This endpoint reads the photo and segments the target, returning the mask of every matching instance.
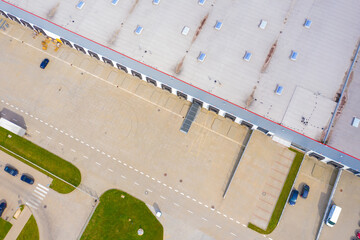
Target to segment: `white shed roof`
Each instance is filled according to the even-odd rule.
[[[1,127],[17,135],[21,136],[21,137],[25,135],[26,130],[19,126],[11,122],[4,118],[0,118],[0,127]]]

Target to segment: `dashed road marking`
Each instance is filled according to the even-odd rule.
[[[161,195],[160,194],[160,198],[164,199],[165,200],[167,199]]]
[[[88,159],[88,157],[84,155],[83,157],[86,159]]]
[[[138,186],[139,186],[139,183],[135,182],[133,183]]]
[[[76,152],[76,150],[72,149],[71,150],[72,152]]]
[[[202,217],[202,220],[207,221],[208,221],[206,218]]]
[[[194,213],[190,210],[187,210],[187,213],[188,211],[191,215],[192,214]]]
[[[219,229],[223,228],[221,226],[217,225],[215,226],[218,227]]]
[[[125,179],[127,178],[123,175],[120,176],[124,179]]]
[[[109,168],[108,167],[108,171],[113,172],[113,170]]]
[[[174,202],[173,204],[178,207],[180,206],[180,205]]]
[[[153,191],[149,189],[145,189],[149,192],[151,192]]]
[[[100,166],[102,165],[98,162],[95,163]]]
[[[231,235],[236,236],[237,236],[237,235],[231,232],[230,233]]]

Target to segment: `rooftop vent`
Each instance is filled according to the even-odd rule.
[[[204,5],[206,1],[207,0],[199,0],[198,3],[200,5]]]
[[[261,20],[259,26],[257,26],[261,29],[265,29],[267,25],[267,21],[263,20]]]
[[[279,85],[277,85],[275,92],[277,95],[281,95],[283,91],[283,86]]]
[[[291,52],[290,59],[294,61],[297,59],[298,54],[299,53],[293,50]]]
[[[142,33],[143,29],[143,26],[142,28],[139,24],[135,30],[135,33],[139,35]]]
[[[85,2],[84,1],[80,1],[76,6],[76,8],[81,9],[82,9],[85,4]]]
[[[304,26],[303,24],[304,27],[309,29],[312,23],[312,21],[308,19],[305,19]]]
[[[218,21],[216,21],[216,23],[214,27],[216,30],[220,30],[222,26],[222,22]]]
[[[114,5],[115,5],[120,1],[118,0],[113,0],[110,2]]]
[[[160,0],[153,0],[153,4],[156,5],[158,5],[160,2]]]
[[[244,60],[249,62],[251,58],[252,54],[251,53],[246,51],[244,57],[243,58]]]
[[[188,26],[184,26],[184,28],[183,28],[181,33],[186,36],[189,32],[190,28]]]
[[[206,57],[206,54],[202,52],[201,51],[197,59],[198,61],[203,62]]]
[[[352,126],[357,128],[358,127],[360,123],[360,119],[359,118],[353,117],[353,120],[351,126],[352,124]]]

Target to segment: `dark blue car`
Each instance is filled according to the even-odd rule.
[[[31,177],[25,174],[23,174],[20,179],[25,182],[31,185],[34,183],[34,179]]]
[[[10,166],[5,166],[4,171],[12,175],[13,176],[17,176],[18,174],[18,170]]]
[[[294,206],[298,197],[299,193],[297,190],[293,189],[290,196],[289,200],[289,204],[293,206],[293,204]]]
[[[0,217],[1,217],[3,213],[7,206],[6,202],[2,202],[1,204],[0,202]]]
[[[45,69],[45,68],[48,64],[49,63],[49,59],[45,58],[42,62],[41,61],[40,68]]]
[[[306,184],[304,184],[304,185],[301,192],[300,196],[305,199],[307,198],[309,193],[310,187]]]

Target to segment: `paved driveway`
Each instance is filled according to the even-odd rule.
[[[320,240],[325,240],[330,239],[335,240],[339,239],[350,240],[355,236],[355,232],[360,230],[360,178],[355,176],[349,172],[343,171],[335,193],[333,199],[333,203],[341,207],[342,211],[339,217],[338,221],[335,226],[331,228],[325,225],[321,234]]]
[[[330,195],[335,176],[333,167],[320,162],[314,158],[306,156],[304,160],[294,186],[297,189],[301,192],[302,187],[306,182],[310,187],[310,192],[307,199],[299,197],[295,206],[290,206],[287,202],[286,204],[284,213],[279,224],[270,237],[277,240],[287,240],[291,235],[291,239],[302,240],[306,240],[315,239],[316,234],[326,206],[328,199]]]

